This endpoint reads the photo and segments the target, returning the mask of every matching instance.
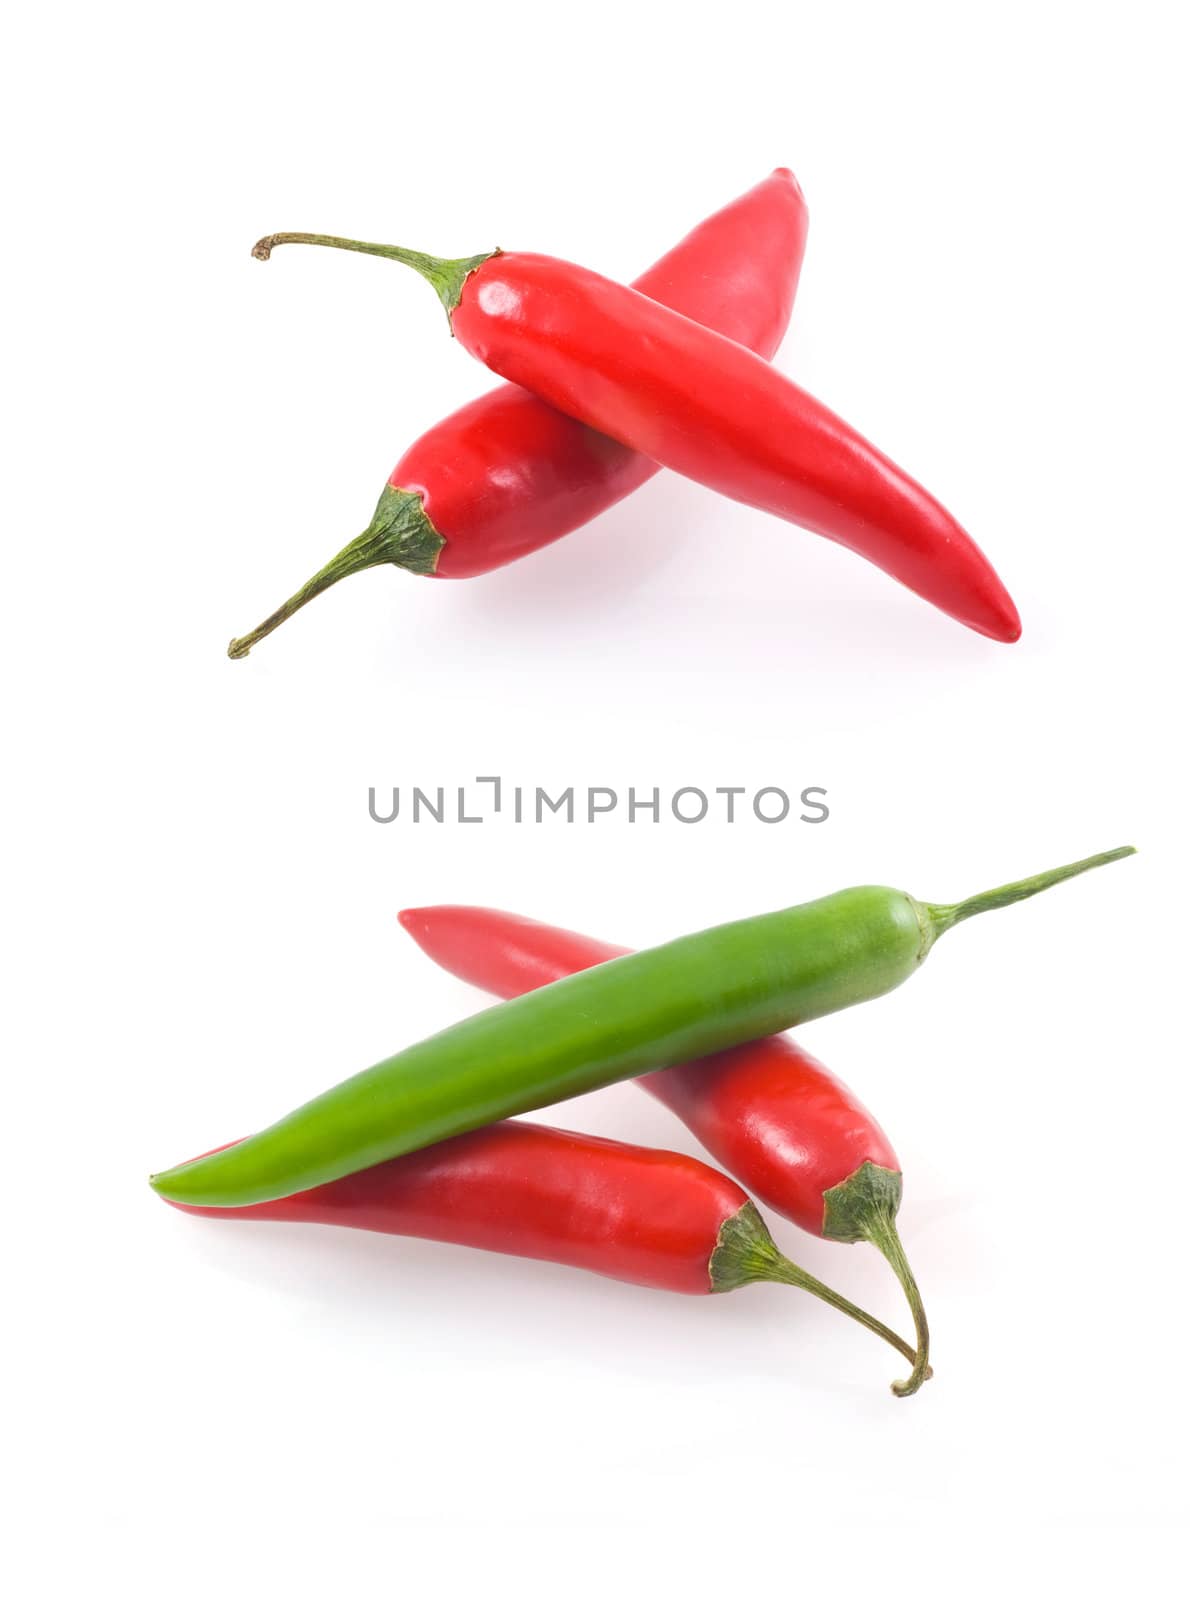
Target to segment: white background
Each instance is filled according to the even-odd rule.
[[[14,20],[4,54],[5,477],[6,882],[5,1439],[17,1469],[3,1554],[20,1596],[81,1595],[771,1593],[1165,1592],[1183,1464],[1185,1213],[1184,826],[1173,752],[1184,743],[1186,241],[1184,88],[1173,5],[827,6],[241,4],[37,6]],[[394,923],[400,905],[462,899],[504,906],[636,944],[869,880],[941,900],[1125,841],[1137,858],[954,934],[903,992],[804,1030],[806,1042],[861,1092],[892,1135],[907,1173],[902,1229],[931,1310],[937,1378],[911,1403],[889,1397],[896,1357],[819,1305],[776,1288],[687,1301],[554,1268],[412,1241],[190,1221],[152,1198],[147,1172],[260,1125],[325,1085],[472,1009],[479,997],[431,968]],[[665,476],[581,534],[500,575],[451,587],[380,570],[351,580],[235,665],[222,651],[365,523],[391,464],[419,431],[490,380],[448,337],[428,290],[391,264],[308,250],[256,265],[249,244],[276,227],[337,230],[461,255],[499,245],[551,251],[626,278],[778,163],[796,169],[811,205],[810,240],[794,324],[779,362],[929,483],[986,546],[1021,606],[1025,638],[1010,649],[969,634],[842,550]],[[528,785],[825,785],[827,825],[376,826],[366,788],[459,783],[492,771]],[[873,1250],[840,1248],[778,1224],[780,1242],[805,1265],[903,1325],[896,1287]],[[693,1150],[685,1130],[628,1084],[551,1113],[583,1129]]]

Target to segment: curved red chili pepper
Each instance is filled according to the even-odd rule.
[[[881,1336],[912,1363],[917,1352],[884,1326],[779,1253],[758,1211],[737,1183],[693,1157],[512,1120],[470,1132],[283,1199],[236,1208],[206,1208],[169,1201],[176,1209],[211,1218],[319,1223],[440,1241],[578,1267],[621,1281],[692,1295],[725,1292],[752,1282],[777,1282],[804,1289]]]
[[[882,1128],[846,1086],[785,1034],[642,1076],[637,1082],[676,1113],[705,1147],[759,1199],[812,1234],[846,1242],[867,1239],[885,1255],[907,1294],[918,1335],[918,1361],[923,1371],[928,1360],[929,1335],[924,1310],[894,1223],[903,1185],[900,1164]],[[445,905],[401,911],[400,924],[438,965],[477,987],[506,1000],[629,952],[624,948],[508,913],[480,907]]]
[[[546,405],[521,387],[505,385],[465,407],[417,441],[402,458],[388,481],[392,487],[421,493],[426,514],[444,541],[434,573],[441,577],[471,577],[509,563],[575,530],[640,486],[661,470],[656,462]],[[634,283],[635,290],[771,360],[788,328],[805,249],[809,215],[794,173],[783,167],[701,224]]]
[[[463,1245],[584,1268],[628,1282],[690,1294],[712,1293],[708,1265],[723,1223],[749,1201],[739,1185],[700,1162],[678,1154],[625,1145],[531,1123],[511,1120],[447,1140],[283,1199],[236,1208],[208,1208],[169,1203],[202,1216],[326,1223]]]
[[[573,265],[540,255],[499,254],[468,275],[450,323],[462,345],[494,371],[666,466],[725,495],[809,528],[857,552],[961,622],[993,638],[1013,642],[1021,632],[1016,608],[990,563],[961,526],[928,492],[817,400],[751,353],[621,285]]]
[[[366,567],[389,563],[430,577],[463,578],[485,573],[551,544],[614,505],[661,470],[655,462],[566,416],[522,388],[506,383],[456,411],[427,431],[406,451],[390,476],[372,524],[259,628],[228,646],[235,659],[324,589]],[[805,246],[809,215],[795,175],[783,167],[703,222],[634,283],[637,290],[771,358],[788,328]]]
[[[303,242],[379,255],[411,265],[432,283],[447,309],[453,333],[469,352],[502,376],[646,456],[729,497],[806,527],[857,552],[956,619],[992,638],[1011,642],[1021,635],[1016,607],[986,557],[957,521],[929,493],[826,407],[743,347],[628,288],[574,264],[539,254],[498,252],[452,262],[395,247],[319,235],[279,234],[259,241],[253,253],[265,260],[276,243]]]

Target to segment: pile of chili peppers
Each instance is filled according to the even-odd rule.
[[[434,960],[502,1001],[348,1079],[256,1134],[155,1175],[152,1186],[176,1207],[210,1216],[317,1222],[422,1237],[579,1266],[628,1282],[700,1295],[770,1281],[805,1289],[884,1339],[910,1364],[893,1391],[912,1395],[931,1374],[929,1324],[896,1225],[903,1175],[888,1137],[848,1089],[783,1033],[800,1023],[885,994],[908,978],[950,927],[1132,852],[1125,847],[950,905],[924,903],[896,890],[868,887],[717,927],[638,953],[496,911],[449,905],[402,912],[401,924]],[[941,504],[845,423],[769,365],[789,322],[806,240],[807,208],[793,174],[782,168],[697,228],[630,288],[551,257],[497,251],[453,261],[322,234],[274,234],[253,249],[264,260],[279,243],[304,242],[386,257],[414,267],[439,293],[454,337],[507,382],[427,431],[393,469],[369,527],[229,653],[237,658],[341,577],[384,563],[434,577],[468,577],[500,567],[575,530],[666,466],[723,494],[806,527],[858,552],[951,616],[993,639],[1015,641],[1021,630],[1015,606],[986,558]],[[631,1077],[684,1121],[725,1172],[692,1158],[507,1119]],[[752,1196],[818,1237],[873,1243],[898,1276],[914,1331],[910,1342],[788,1260],[777,1248]]]
[[[412,266],[436,288],[458,342],[508,382],[432,427],[406,451],[390,476],[368,527],[253,631],[229,643],[228,654],[237,659],[319,593],[351,574],[386,563],[426,576],[463,578],[493,570],[557,540],[605,510],[666,466],[722,494],[810,529],[860,554],[949,615],[991,639],[1014,642],[1022,631],[1015,604],[985,556],[949,511],[849,425],[769,365],[789,322],[808,230],[805,200],[792,172],[781,169],[707,220],[629,288],[550,256],[498,251],[456,260],[320,234],[278,233],[259,241],[252,253],[264,260],[278,244],[300,242],[383,256]]]
[[[695,933],[638,954],[500,912],[452,905],[405,911],[400,922],[435,961],[503,1001],[345,1080],[262,1131],[153,1176],[153,1188],[178,1207],[209,1216],[319,1222],[433,1239],[578,1266],[639,1285],[711,1295],[766,1280],[805,1289],[884,1339],[911,1364],[893,1392],[909,1396],[931,1375],[928,1321],[895,1225],[903,1177],[893,1149],[877,1123],[845,1086],[781,1033],[789,1027],[886,994],[914,973],[941,935],[968,918],[1015,903],[1133,851],[1125,846],[950,904],[928,903],[891,888],[864,887]],[[679,1115],[734,1179],[693,1158],[505,1119],[631,1077]],[[790,1261],[778,1250],[749,1191],[802,1227],[828,1239],[872,1242],[886,1257],[907,1295],[915,1331],[910,1343]]]

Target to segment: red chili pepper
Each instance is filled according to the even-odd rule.
[[[169,1201],[180,1210],[215,1218],[321,1223],[434,1240],[579,1267],[629,1283],[689,1294],[725,1292],[752,1282],[779,1282],[806,1290],[878,1334],[912,1362],[916,1352],[887,1328],[779,1253],[761,1216],[739,1184],[694,1158],[517,1121],[504,1121],[285,1198],[239,1208],[206,1208]]]
[[[317,594],[355,572],[386,562],[429,577],[464,578],[491,571],[556,541],[614,505],[660,470],[655,462],[569,418],[517,386],[505,384],[446,417],[414,443],[393,469],[371,525],[263,624],[228,648],[236,659]],[[791,171],[781,169],[702,223],[634,283],[638,291],[770,358],[778,348],[789,322],[804,252],[808,220],[804,197]]]
[[[922,1302],[895,1225],[903,1181],[899,1162],[884,1132],[849,1089],[785,1034],[642,1076],[637,1082],[676,1113],[705,1147],[759,1199],[812,1234],[845,1242],[867,1239],[883,1253],[903,1286],[913,1314],[918,1342],[918,1373],[928,1364],[929,1334]],[[506,1000],[629,952],[625,949],[515,915],[485,908],[447,905],[401,911],[400,923],[435,963],[472,984]]]
[[[319,244],[387,257],[411,265],[431,282],[447,310],[453,333],[468,351],[502,376],[523,386],[560,410],[720,493],[805,526],[859,553],[953,617],[992,638],[1011,642],[1021,634],[1017,610],[988,560],[952,516],[920,486],[835,415],[749,350],[628,288],[571,263],[536,254],[493,252],[452,262],[395,247],[312,234],[277,234],[259,241],[253,253],[264,260],[279,242]]]

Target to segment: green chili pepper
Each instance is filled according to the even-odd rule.
[[[880,887],[854,888],[799,906],[717,927],[605,963],[490,1008],[344,1081],[259,1133],[230,1148],[157,1174],[149,1181],[166,1199],[197,1205],[231,1208],[281,1198],[480,1126],[618,1081],[749,1041],[887,993],[913,973],[941,934],[968,917],[1020,901],[1075,875],[1133,853],[1127,846],[947,906],[922,903],[902,892]]]

